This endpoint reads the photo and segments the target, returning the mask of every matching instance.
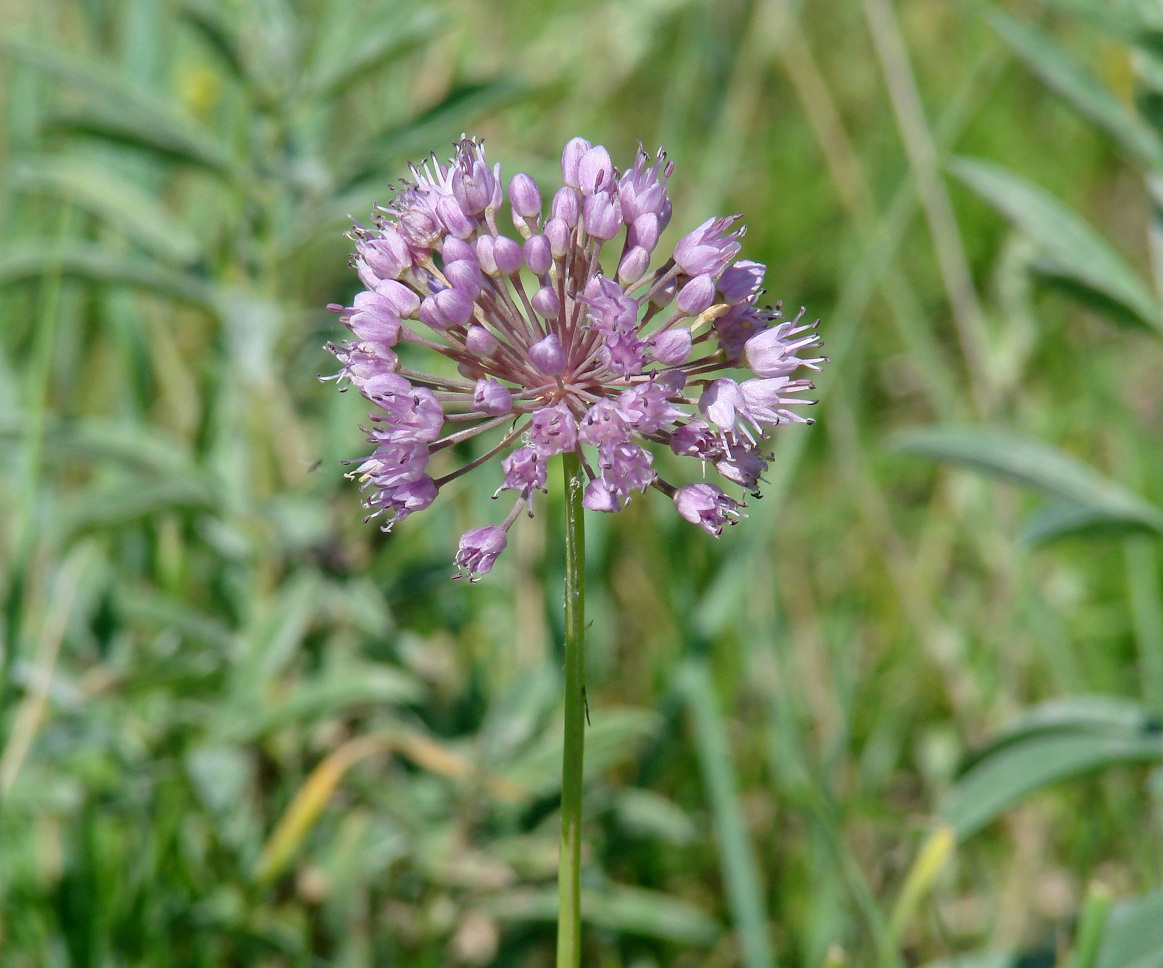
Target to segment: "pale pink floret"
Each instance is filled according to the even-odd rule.
[[[486,526],[468,530],[461,538],[455,561],[462,572],[467,571],[471,579],[490,572],[497,558],[507,545],[507,537],[505,532],[500,526]]]

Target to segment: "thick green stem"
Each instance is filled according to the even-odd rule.
[[[584,566],[585,551],[582,497],[584,484],[578,455],[566,452],[563,461],[566,502],[565,673],[565,708],[561,813],[562,817],[559,865],[559,910],[556,968],[581,968],[580,871],[584,734],[586,712],[583,675],[584,661]]]

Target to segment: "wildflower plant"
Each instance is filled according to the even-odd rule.
[[[472,528],[459,539],[457,577],[487,575],[507,544],[507,532],[524,511],[532,515],[538,491],[546,491],[549,459],[562,454],[566,492],[566,708],[558,965],[580,964],[579,877],[584,700],[582,681],[584,510],[614,513],[650,487],[668,496],[681,516],[716,536],[740,519],[747,493],[755,495],[771,458],[764,445],[771,428],[808,420],[796,411],[813,384],[796,372],[818,369],[824,358],[810,355],[820,344],[814,324],[783,318],[779,305],[762,307],[764,265],[739,258],[744,230],[739,215],[709,219],[685,236],[660,260],[657,252],[673,210],[665,188],[674,168],[661,150],[653,159],[640,147],[631,169],[619,172],[606,149],[576,137],[562,150],[562,183],[548,200],[532,176],[519,172],[508,182],[508,204],[517,239],[497,228],[505,198],[500,164],[489,167],[481,141],[462,137],[449,164],[433,156],[411,170],[390,204],[375,211],[371,227],[353,226],[354,266],[364,287],[349,307],[331,305],[354,338],[329,347],[342,364],[336,381],[355,387],[375,408],[366,431],[374,450],[350,474],[359,480],[369,520],[381,520],[383,530],[432,505],[443,487],[497,457],[495,499],[511,491],[515,500],[501,521]],[[657,447],[700,462],[696,481],[675,484],[663,478],[654,465]],[[487,441],[478,456],[457,467],[443,464],[451,447],[477,437]],[[428,370],[413,369],[396,353],[403,343],[431,353]]]

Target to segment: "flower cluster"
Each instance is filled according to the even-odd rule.
[[[672,207],[665,188],[674,168],[661,150],[653,160],[640,148],[632,168],[619,173],[605,148],[576,137],[565,146],[561,161],[563,183],[545,206],[541,190],[529,174],[518,173],[508,182],[508,202],[518,241],[496,227],[504,197],[500,164],[489,167],[481,142],[464,138],[447,165],[433,157],[412,170],[391,204],[375,211],[372,228],[354,225],[354,266],[364,287],[349,307],[331,305],[354,338],[329,348],[343,365],[336,379],[355,388],[377,408],[366,431],[375,451],[355,468],[371,518],[385,516],[384,529],[433,503],[442,486],[503,453],[503,478],[493,497],[514,491],[516,503],[501,524],[470,529],[462,538],[455,562],[472,577],[489,572],[506,545],[508,528],[546,485],[548,459],[565,451],[577,452],[588,479],[582,503],[590,510],[613,512],[650,486],[671,497],[679,515],[715,535],[739,518],[742,504],[713,482],[672,485],[658,475],[649,443],[695,458],[727,482],[754,494],[771,457],[762,450],[765,432],[779,424],[808,421],[791,410],[813,384],[792,374],[801,367],[816,370],[825,359],[799,356],[819,346],[815,326],[760,305],[765,266],[738,258],[744,230],[737,216],[710,219],[679,240],[651,271]],[[433,477],[440,452],[494,430],[496,439],[464,465]],[[431,373],[409,369],[396,353],[401,343],[423,348],[444,361]],[[745,367],[751,374],[741,380],[725,375]],[[616,261],[608,244],[621,237]]]

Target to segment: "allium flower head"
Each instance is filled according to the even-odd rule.
[[[366,433],[375,450],[351,472],[360,482],[369,519],[384,516],[383,529],[431,505],[444,485],[497,457],[501,468],[494,498],[512,491],[516,503],[500,523],[473,528],[462,537],[455,562],[470,578],[488,572],[506,545],[508,529],[546,483],[547,460],[564,452],[576,452],[589,479],[582,503],[593,511],[615,512],[650,486],[671,497],[679,515],[715,535],[739,519],[741,503],[710,482],[673,485],[659,477],[651,444],[697,459],[729,484],[754,494],[770,458],[763,450],[766,433],[780,424],[808,421],[794,410],[812,384],[794,372],[818,369],[824,358],[807,356],[820,344],[814,325],[782,319],[780,308],[760,307],[765,266],[738,258],[744,231],[738,216],[712,218],[659,253],[661,236],[672,216],[666,186],[674,168],[661,150],[653,159],[641,148],[628,172],[616,170],[606,149],[575,137],[562,151],[562,187],[546,192],[526,173],[508,181],[509,208],[518,239],[502,234],[497,224],[505,197],[500,164],[490,167],[481,142],[464,137],[447,165],[434,156],[412,170],[391,204],[374,212],[371,227],[353,226],[354,266],[364,287],[349,307],[331,306],[354,337],[330,348],[343,366],[335,379],[355,387],[376,407]],[[486,441],[478,456],[459,467],[443,466],[444,451],[479,435]],[[410,368],[396,354],[401,343],[430,352],[432,373]]]

